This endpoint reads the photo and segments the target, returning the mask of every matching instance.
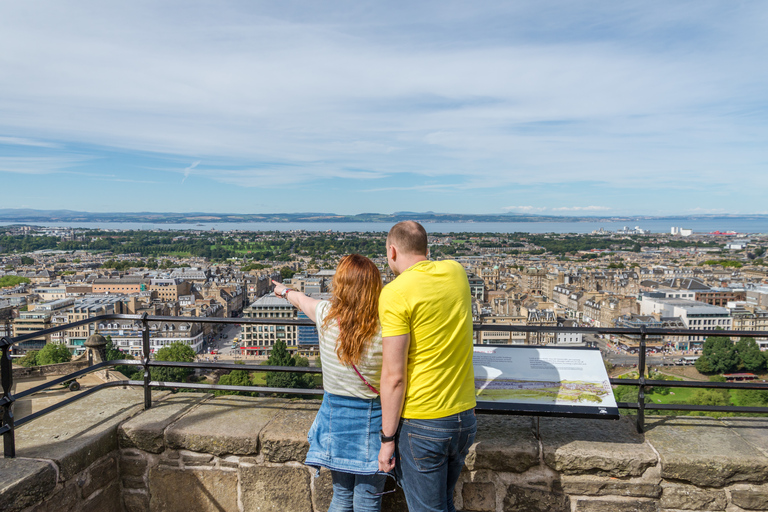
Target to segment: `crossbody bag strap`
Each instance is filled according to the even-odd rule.
[[[376,394],[379,395],[379,393],[363,376],[354,364],[353,363],[352,367],[360,378],[367,386],[368,388]]]

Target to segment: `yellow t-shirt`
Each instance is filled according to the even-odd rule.
[[[423,261],[412,266],[383,288],[380,298],[379,313],[383,338],[410,333],[407,374],[407,387],[402,417],[410,419],[432,419],[452,415],[476,406],[473,365],[471,296],[466,271],[455,260]]]

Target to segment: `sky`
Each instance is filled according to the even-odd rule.
[[[90,0],[0,2],[0,208],[64,209],[100,212],[138,211],[247,213],[322,212],[343,214],[424,211],[476,214],[610,215],[767,214],[768,174],[768,1],[482,1],[304,1]]]

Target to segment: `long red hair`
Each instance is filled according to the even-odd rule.
[[[371,260],[359,254],[350,254],[340,260],[333,279],[333,291],[330,309],[323,323],[323,329],[335,320],[339,327],[339,335],[336,346],[337,355],[340,361],[347,366],[359,363],[364,352],[379,329],[378,309],[379,297],[382,287],[382,280],[379,270]]]

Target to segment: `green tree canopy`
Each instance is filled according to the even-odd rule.
[[[735,350],[739,359],[739,368],[749,372],[759,373],[765,370],[766,366],[766,358],[753,338],[746,337],[739,340],[735,345]]]
[[[38,366],[37,357],[39,350],[30,350],[22,357],[17,360],[16,363],[22,366],[27,367]]]
[[[46,365],[62,363],[70,361],[72,356],[71,353],[64,343],[48,343],[37,353],[37,365]]]
[[[741,390],[733,390],[734,402],[739,406],[764,407],[768,406],[768,391],[762,390]]]
[[[721,406],[730,405],[730,400],[728,390],[712,389],[698,389],[693,392],[689,400],[689,403],[697,405],[704,405]]]
[[[244,386],[250,386],[254,385],[250,373],[245,370],[234,370],[220,377],[217,384],[225,385]],[[255,392],[232,391],[222,390],[217,390],[213,393],[217,396],[228,395],[256,396],[259,394]],[[241,361],[236,361],[235,364],[245,364]]]
[[[30,279],[25,277],[16,276],[10,275],[12,276],[6,276],[0,277],[0,288],[16,286],[23,283],[28,284],[30,283]]]
[[[157,361],[191,362],[195,360],[196,354],[190,346],[182,342],[177,341],[166,347],[164,347],[157,351],[155,359]],[[189,368],[151,368],[152,380],[171,382],[185,382],[191,371]]]
[[[21,263],[24,265],[31,265],[35,264],[35,260],[33,258],[25,256],[22,256],[21,259]]]
[[[738,370],[739,358],[734,344],[728,337],[714,336],[709,336],[705,342],[703,348],[702,355],[695,363],[696,369],[703,373],[728,373]]]
[[[107,342],[106,349],[106,361],[123,360],[132,360],[135,358],[130,354],[125,352],[114,346],[111,336],[106,337]],[[120,365],[115,366],[115,370],[126,376],[130,379],[141,379],[143,375],[143,370],[139,366]]]
[[[265,378],[267,387],[314,389],[314,382],[310,374],[281,372],[267,372],[266,379]],[[276,366],[293,367],[297,366],[296,360],[287,350],[286,344],[278,339],[273,346],[269,357],[266,364],[272,366]]]

